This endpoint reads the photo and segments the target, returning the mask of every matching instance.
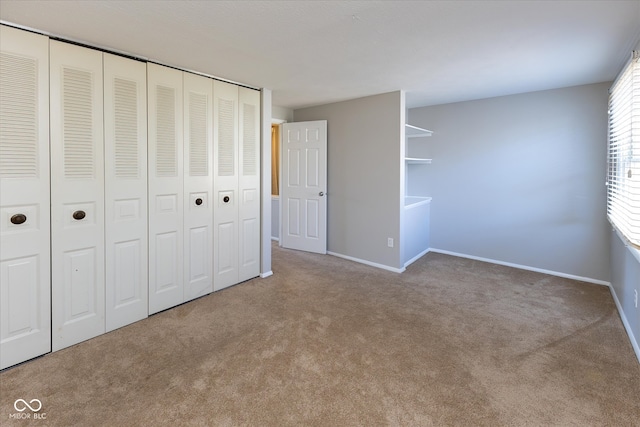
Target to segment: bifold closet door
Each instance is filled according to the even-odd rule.
[[[104,207],[103,99],[103,68],[101,52],[57,41],[50,41],[51,187],[52,307],[53,350],[57,350],[80,342],[105,332]]]
[[[152,314],[182,303],[184,294],[183,265],[183,94],[183,72],[154,64],[147,64],[148,102],[148,134],[149,244],[149,313]]]
[[[104,53],[104,102],[105,166],[105,222],[106,318],[106,332],[148,317],[148,310],[147,169],[147,130],[146,63]]]
[[[46,37],[0,25],[0,282],[0,370],[51,351],[50,306],[50,229],[49,164],[49,43]]]
[[[219,290],[238,283],[238,202],[237,198],[238,192],[238,86],[220,81],[214,81],[214,176],[213,180],[214,188],[214,289]]]
[[[239,94],[239,156],[238,185],[239,195],[238,206],[239,228],[239,258],[238,283],[258,276],[260,268],[260,92],[251,89],[239,87]]]
[[[213,81],[208,78],[189,73],[183,73],[184,97],[184,259],[184,302],[213,292],[212,268],[213,222],[213,213],[211,201],[212,187],[212,128],[213,124],[212,105],[212,95]]]

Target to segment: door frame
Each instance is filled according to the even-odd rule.
[[[279,129],[279,138],[277,142],[278,146],[279,163],[278,174],[278,193],[279,191],[278,198],[278,246],[281,247],[282,225],[282,200],[280,196],[281,187],[282,179],[282,167],[281,169],[282,161],[282,125],[289,122],[285,119],[281,119],[271,118],[271,125],[278,125]],[[273,200],[273,194],[271,194],[271,200]],[[270,139],[271,144],[273,139]]]

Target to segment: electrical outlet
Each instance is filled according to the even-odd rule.
[[[394,246],[394,239],[392,238],[388,238],[388,242],[387,243],[388,247],[393,248]]]
[[[634,289],[634,301],[635,307],[637,310],[638,306],[638,290],[636,289]]]

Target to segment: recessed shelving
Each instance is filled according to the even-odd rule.
[[[422,137],[426,137],[430,136],[434,133],[433,132],[429,130],[415,126],[407,124],[405,124],[405,136],[409,138]]]
[[[404,205],[405,209],[410,208],[417,207],[431,202],[432,198],[430,197],[408,196],[407,195],[404,199]]]
[[[405,135],[403,151],[404,161],[402,165],[404,177],[404,196],[402,200],[402,232],[403,262],[405,267],[426,253],[429,248],[431,197],[427,196],[428,192],[425,180],[428,179],[426,174],[432,162],[430,148],[425,138],[433,135],[432,131],[413,125],[405,124]]]
[[[424,158],[418,158],[410,157],[406,157],[404,161],[408,164],[430,164],[432,163],[432,159]]]

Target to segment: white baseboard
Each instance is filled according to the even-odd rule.
[[[613,286],[609,286],[612,295],[621,319],[631,343],[634,350],[639,363],[640,363],[640,347],[634,335],[630,325],[626,317],[617,295]]]
[[[273,237],[272,235],[271,240],[279,242],[280,239],[277,237]]]
[[[401,273],[405,271],[405,268],[396,268],[381,264],[365,260],[360,259],[345,255],[333,252],[327,252],[327,254],[352,261],[367,265],[378,268],[397,273]]]
[[[411,259],[407,261],[404,265],[405,270],[406,268],[407,267],[429,252],[430,252],[430,248],[427,248],[427,249],[423,251]]]
[[[525,270],[537,272],[584,282],[610,287],[611,283],[606,281],[559,272],[523,265],[512,263],[465,254],[444,250],[434,248],[430,248],[429,251],[449,255],[491,263]]]
[[[273,275],[273,272],[271,271],[267,271],[269,272],[261,273],[260,276],[262,278],[266,278]]]

